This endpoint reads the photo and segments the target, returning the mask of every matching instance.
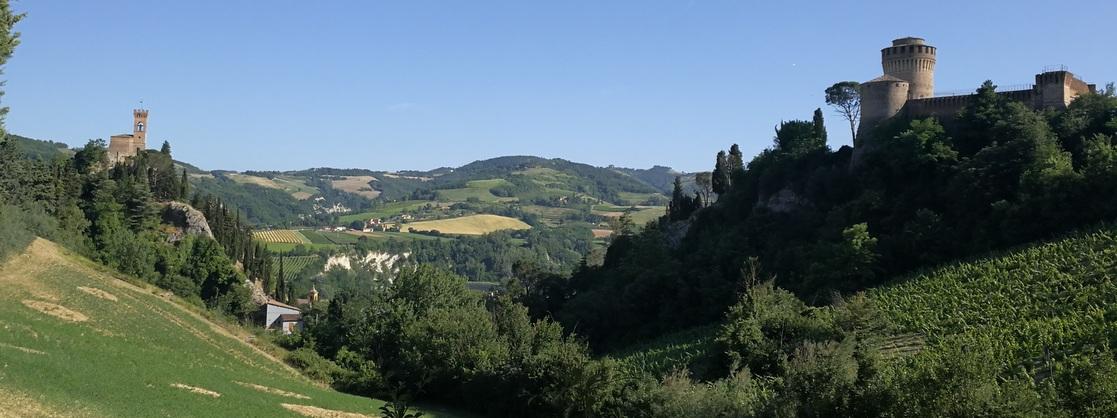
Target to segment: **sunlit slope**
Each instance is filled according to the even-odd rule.
[[[926,337],[929,350],[956,347],[990,346],[996,358],[1007,366],[1030,363],[1039,357],[1071,355],[1108,344],[1117,331],[1117,227],[1107,226],[1090,232],[1078,233],[1051,242],[1041,243],[976,260],[942,267],[912,276],[908,280],[868,292],[877,307],[896,324],[905,330],[919,333]]]
[[[177,304],[157,290],[138,287],[121,280],[94,263],[71,253],[41,238],[0,266],[0,416],[330,416],[326,410],[343,411],[375,416],[380,402],[339,393],[316,385],[288,367],[196,313]]]

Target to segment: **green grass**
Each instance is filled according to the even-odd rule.
[[[658,193],[642,193],[620,192],[618,194],[621,201],[617,203],[632,205],[640,205],[652,198],[664,196]]]
[[[358,234],[358,237],[366,237],[369,239],[380,241],[385,241],[392,239],[409,241],[424,240],[451,240],[454,238],[448,237],[435,237],[427,235],[407,233],[405,232],[395,232],[375,231],[373,232],[363,232]]]
[[[312,251],[316,251],[322,249],[330,249],[338,247],[333,243],[321,244],[310,243],[306,244],[285,243],[264,243],[265,249],[275,253],[285,253],[293,250],[300,245]]]
[[[100,266],[71,254],[47,241],[37,240],[22,254],[0,267],[0,283],[6,290],[0,294],[0,376],[0,407],[3,415],[180,417],[199,416],[299,417],[279,404],[307,405],[375,416],[381,401],[339,393],[313,383],[243,341],[248,333],[236,327],[225,328],[208,320],[195,309],[142,285],[131,286]],[[32,308],[48,302],[85,316],[83,321],[66,320]],[[308,397],[304,400],[257,390],[236,382],[260,385]],[[217,398],[171,386],[178,383],[219,393]]]
[[[339,218],[343,224],[348,224],[356,220],[364,221],[375,218],[386,218],[398,215],[402,213],[416,210],[432,202],[424,200],[404,200],[406,201],[390,202],[386,203],[370,211],[354,214],[344,215]]]
[[[523,212],[538,215],[541,220],[548,226],[555,226],[565,223],[564,218],[569,215],[579,213],[578,209],[558,207],[554,207],[534,205],[527,205],[522,207]]]
[[[270,179],[265,177],[255,176],[237,173],[229,173],[225,175],[230,179],[239,184],[254,184],[263,187],[281,190],[300,200],[304,200],[320,192],[318,189],[307,185],[303,179],[297,177],[287,176],[278,176]]]
[[[358,237],[352,234],[341,232],[310,230],[303,230],[299,232],[314,244],[327,245],[348,245],[357,243]]]

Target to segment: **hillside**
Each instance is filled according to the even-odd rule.
[[[1059,363],[1108,344],[1117,327],[1111,320],[1117,305],[1117,227],[1109,226],[1088,232],[1078,233],[1051,242],[1039,243],[969,261],[954,263],[905,276],[892,283],[866,292],[870,302],[892,328],[888,334],[913,335],[915,343],[905,347],[890,347],[918,353],[892,366],[903,367],[915,362],[937,362],[965,347],[974,350],[983,347],[999,371],[1007,373],[1016,367],[1024,367],[1032,373],[1047,374]],[[716,355],[713,340],[718,331],[717,326],[703,326],[674,333],[611,352],[627,369],[662,376],[680,367],[692,367],[702,359]],[[1051,355],[1052,363],[1035,363],[1046,355]]]
[[[0,286],[4,287],[0,309],[0,358],[5,366],[0,371],[0,410],[23,416],[247,416],[272,417],[377,416],[381,402],[336,392],[314,384],[270,355],[243,341],[251,337],[237,327],[228,328],[210,321],[196,310],[176,302],[177,298],[149,286],[135,284],[48,241],[38,238],[27,249],[0,265]]]

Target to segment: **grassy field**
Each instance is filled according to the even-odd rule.
[[[312,242],[310,243],[318,244],[347,245],[357,243],[358,237],[352,234],[344,232],[323,231],[313,230],[303,230],[299,232]]]
[[[490,214],[480,214],[448,219],[410,223],[404,225],[404,229],[411,228],[422,231],[437,230],[445,234],[472,235],[479,235],[500,230],[515,229],[531,229],[529,225],[518,219]]]
[[[264,230],[252,232],[253,238],[265,243],[281,243],[304,244],[312,243],[312,242],[297,230]]]
[[[308,243],[304,244],[288,243],[265,243],[264,246],[269,251],[277,253],[285,253],[294,250],[297,246],[302,246],[312,251],[316,251],[322,249],[330,249],[335,248],[338,246],[332,243],[322,244]]]
[[[389,239],[404,240],[440,240],[438,239],[448,240],[453,239],[448,237],[436,237],[419,234],[414,234],[403,232],[393,232],[376,231],[372,232],[349,232],[358,237],[366,237],[373,240],[385,241]]]
[[[373,210],[360,213],[341,216],[339,219],[343,224],[347,224],[357,220],[364,221],[375,218],[386,218],[410,211],[411,212],[433,202],[423,200],[405,200],[407,201],[389,202]]]
[[[464,202],[472,198],[474,198],[482,202],[505,202],[516,201],[516,198],[509,198],[499,197],[491,193],[490,189],[507,183],[507,181],[502,179],[489,179],[485,180],[476,180],[468,182],[464,188],[436,190],[436,195],[440,201],[455,202]]]
[[[593,205],[592,213],[600,216],[613,217],[618,217],[628,212],[630,217],[636,226],[642,227],[649,222],[663,216],[666,212],[666,208],[662,206],[641,206],[629,207],[604,204]]]
[[[339,393],[314,384],[267,353],[245,343],[248,332],[209,321],[193,307],[184,306],[174,297],[148,287],[127,283],[102,267],[70,253],[45,240],[36,240],[22,253],[0,266],[0,284],[6,289],[0,295],[0,402],[0,416],[107,417],[111,416],[164,417],[229,416],[262,417],[339,416],[338,411],[377,417],[379,401]],[[318,411],[318,415],[304,415],[297,411]]]
[[[374,199],[379,196],[380,192],[372,188],[369,183],[376,179],[371,176],[341,176],[341,178],[334,180],[330,182],[331,187],[338,190],[359,195],[370,199]]]
[[[579,209],[569,208],[532,205],[526,205],[521,208],[526,213],[538,215],[543,222],[549,226],[556,226],[564,223],[564,219],[566,216],[579,213]]]
[[[229,173],[225,175],[235,182],[241,184],[254,184],[263,187],[282,190],[290,194],[295,198],[300,200],[304,200],[319,192],[319,190],[306,184],[302,179],[288,176],[277,176],[272,179],[264,177],[248,175],[237,173]]]
[[[619,203],[631,205],[640,205],[650,199],[657,197],[662,197],[662,195],[658,193],[642,193],[620,192],[618,194],[621,200]]]

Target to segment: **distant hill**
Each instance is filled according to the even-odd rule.
[[[676,172],[666,167],[641,170],[605,168],[558,159],[548,159],[531,156],[507,156],[473,162],[457,168],[444,167],[431,170],[380,171],[356,168],[343,169],[323,167],[294,171],[249,171],[241,173],[226,171],[197,172],[187,167],[196,189],[214,195],[246,212],[253,224],[278,225],[295,223],[313,216],[328,217],[331,213],[342,214],[377,213],[374,207],[383,202],[431,202],[444,208],[456,204],[480,204],[482,212],[504,214],[498,206],[531,206],[526,210],[535,213],[546,212],[553,224],[572,217],[570,211],[590,213],[593,205],[607,205],[611,207],[660,207],[667,201],[663,187],[669,192]],[[559,207],[568,209],[547,211],[539,207]],[[345,219],[367,219],[371,216],[357,216]]]
[[[632,177],[666,194],[672,193],[675,178],[680,176],[685,188],[690,188],[694,182],[694,173],[684,173],[665,166],[654,166],[649,169],[636,169],[610,166],[609,169]]]
[[[69,156],[74,154],[73,150],[69,149],[67,144],[51,141],[34,139],[12,134],[7,136],[14,140],[17,147],[20,151],[31,159],[44,160],[50,160],[60,156]]]
[[[4,364],[0,386],[0,410],[20,416],[261,416],[289,417],[314,416],[379,416],[380,401],[336,392],[310,381],[274,357],[287,355],[277,348],[265,352],[244,341],[251,335],[239,327],[215,323],[167,292],[131,281],[41,238],[0,266],[0,283],[5,290],[0,297],[0,316],[5,332],[0,333],[0,356]]]

